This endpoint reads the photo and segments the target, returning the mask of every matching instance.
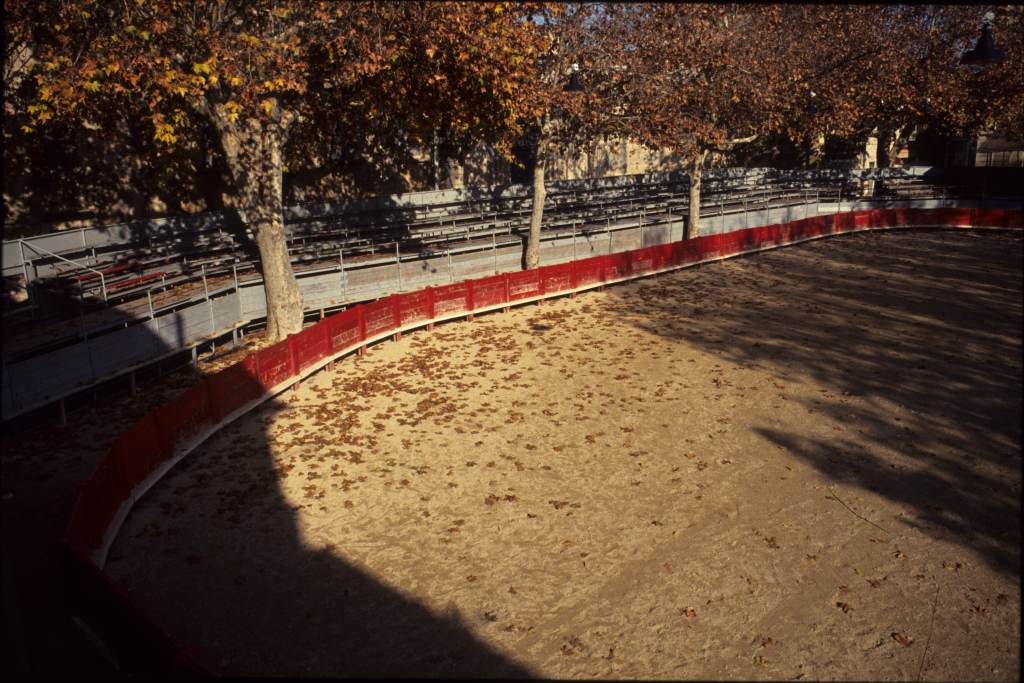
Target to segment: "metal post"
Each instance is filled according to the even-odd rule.
[[[577,258],[576,249],[576,242],[575,221],[571,221],[572,231],[572,259],[574,262]]]
[[[101,284],[103,299],[105,303],[108,301],[107,287],[106,287],[104,274],[100,273]]]
[[[347,302],[347,280],[344,268],[343,255],[343,249],[339,249],[339,265],[340,281],[342,292],[342,299]]]
[[[450,279],[450,283],[454,283],[454,274],[451,253],[450,248],[445,250],[446,252],[449,270]]]
[[[239,288],[238,278],[237,271],[237,264],[233,262],[232,267],[234,286],[234,288],[237,294]]]
[[[24,249],[24,244],[23,240],[19,240],[19,248],[21,256],[23,270],[23,274],[25,281],[26,290],[28,291],[28,286],[30,281],[28,268],[28,264],[25,258]]]
[[[208,305],[211,327],[211,335],[217,328],[214,309],[212,302],[209,296],[206,274],[205,269],[205,263],[202,266],[202,273],[205,299]]]
[[[147,290],[147,296],[149,308],[150,316],[151,321],[155,316],[154,308],[152,299],[151,288]]]
[[[402,289],[402,281],[401,274],[400,257],[399,244],[397,240],[395,243],[396,261],[397,270],[398,278],[398,290],[401,291]]]
[[[498,275],[498,267],[496,247],[496,238],[494,233],[492,231],[492,249],[493,261],[494,273]]]

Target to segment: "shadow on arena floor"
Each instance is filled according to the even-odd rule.
[[[976,231],[967,233],[918,230],[843,236],[707,266],[665,278],[643,281],[637,289],[611,288],[622,295],[612,305],[640,329],[688,344],[742,366],[757,365],[794,384],[805,378],[821,389],[815,399],[798,399],[808,411],[816,411],[835,423],[856,426],[831,439],[813,438],[775,423],[754,427],[756,434],[811,465],[832,481],[870,490],[900,505],[911,514],[901,520],[933,538],[952,542],[974,551],[998,572],[1015,578],[1020,573],[1022,314],[1022,239],[1016,235]],[[898,451],[900,465],[882,451]]]
[[[245,437],[228,427],[217,450],[202,446],[175,467],[132,511],[111,553],[107,571],[127,586],[132,597],[178,644],[196,651],[200,665],[215,674],[405,677],[531,677],[531,673],[473,636],[458,613],[436,614],[329,550],[305,545],[295,505],[284,494],[263,419],[295,407],[274,398],[240,421]],[[16,434],[5,429],[4,492],[5,672],[58,674],[113,673],[108,661],[72,625],[60,589],[58,540],[69,517],[77,485],[98,465],[108,445],[133,422],[199,381],[203,374],[188,368],[161,379],[139,377],[140,393],[132,397],[123,380],[99,402],[71,411],[67,427],[56,427],[52,413],[19,425]],[[175,519],[185,510],[200,511],[204,524],[182,528]],[[132,536],[145,535],[145,557],[132,556]],[[157,513],[153,523],[132,525],[148,504]],[[117,634],[103,633],[122,666]],[[245,352],[239,351],[221,362],[239,361]]]
[[[207,670],[220,675],[527,678],[532,674],[473,636],[458,613],[437,614],[340,556],[345,549],[308,541],[314,516],[298,513],[298,507],[320,508],[314,490],[343,479],[330,468],[343,460],[334,454],[317,463],[329,444],[296,445],[307,476],[303,503],[282,491],[281,475],[290,469],[267,441],[267,422],[304,407],[274,398],[184,459],[136,509],[111,554],[109,570],[134,588],[137,597],[178,642],[195,650]],[[175,521],[188,510],[189,524]],[[357,509],[351,522],[360,523]]]

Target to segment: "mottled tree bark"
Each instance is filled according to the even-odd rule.
[[[283,216],[283,166],[282,149],[288,129],[295,117],[291,112],[276,110],[274,120],[268,121],[253,119],[232,121],[221,106],[203,108],[217,129],[233,182],[238,211],[241,219],[254,235],[259,252],[266,297],[268,340],[277,341],[302,330],[303,302],[288,254]]]
[[[545,176],[546,155],[542,152],[538,152],[533,174],[532,203],[531,217],[524,262],[525,269],[539,268],[539,249],[544,207],[546,197]]]
[[[698,236],[700,231],[700,198],[702,170],[707,151],[700,151],[691,160],[690,168],[689,201],[686,229],[684,239],[692,239]]]

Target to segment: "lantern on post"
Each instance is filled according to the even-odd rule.
[[[563,92],[584,92],[585,89],[579,79],[578,73],[579,69],[579,64],[574,62],[572,65],[572,72],[569,81],[563,88]]]
[[[1008,54],[1002,49],[995,45],[992,30],[991,22],[994,17],[993,13],[989,12],[985,16],[980,36],[974,48],[964,53],[960,61],[961,65],[976,66],[984,66],[1005,61]]]

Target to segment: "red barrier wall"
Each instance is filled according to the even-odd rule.
[[[363,327],[363,307],[357,307],[329,316],[326,320],[329,341],[332,354],[336,353],[366,338]]]
[[[567,264],[552,265],[541,269],[542,288],[544,292],[553,292],[569,290],[575,288],[575,284],[573,278],[573,263],[565,263]]]
[[[292,370],[293,364],[290,348],[287,339],[255,353],[255,366],[262,389],[264,393],[285,380],[293,374]]]
[[[604,269],[603,264],[605,257],[601,256],[598,256],[572,262],[572,269],[576,288],[598,283],[604,281],[603,275]]]
[[[375,302],[363,304],[364,338],[369,338],[395,329],[399,325],[396,319],[395,300],[394,295]]]
[[[492,306],[507,302],[507,278],[505,274],[492,276],[473,280],[468,283],[472,296],[473,308],[478,309]]]
[[[565,292],[603,282],[739,252],[832,233],[875,227],[966,225],[1024,228],[1024,212],[986,209],[888,209],[814,217],[786,224],[758,227],[536,269],[493,276],[389,297],[335,314],[284,341],[264,349],[206,379],[136,423],[113,443],[101,464],[80,487],[64,540],[81,559],[105,552],[104,541],[123,503],[130,500],[132,491],[176,453],[176,447],[184,441],[219,424],[226,417],[320,361],[352,349],[368,338],[456,312],[466,313],[518,300]]]
[[[399,311],[400,323],[402,326],[414,323],[423,320],[428,320],[433,317],[432,310],[432,290],[429,288],[416,292],[399,295]]]
[[[296,372],[301,372],[315,364],[320,360],[330,355],[330,340],[328,336],[328,326],[321,322],[297,333],[289,338],[296,367]]]
[[[434,315],[437,317],[470,310],[469,299],[469,284],[464,282],[433,288],[434,308]]]
[[[544,268],[535,269],[504,274],[508,282],[508,301],[512,301],[539,296],[543,293],[543,272]]]
[[[236,410],[259,396],[262,390],[256,368],[255,356],[251,355],[242,361],[226,368],[207,379],[207,389],[210,401],[211,410],[215,420],[219,422]]]

